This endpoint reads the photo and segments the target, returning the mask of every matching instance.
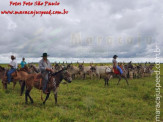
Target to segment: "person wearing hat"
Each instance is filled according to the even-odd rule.
[[[24,68],[25,64],[26,66],[25,58],[23,56],[21,63],[20,62],[21,68]]]
[[[48,92],[46,88],[47,88],[48,78],[49,80],[48,76],[49,72],[53,72],[51,63],[50,62],[47,58],[48,57],[47,53],[43,53],[42,57],[41,55],[42,58],[39,63],[39,68],[41,72],[43,79],[42,83],[43,85],[42,89],[45,94],[49,93]]]
[[[10,64],[7,65],[11,68],[10,69],[7,73],[7,78],[9,84],[11,81],[11,74],[16,71],[17,67],[16,56],[15,58],[12,54],[11,56],[11,60]]]
[[[116,55],[114,55],[113,58],[112,63],[113,61],[113,69],[114,67],[117,71],[118,68],[118,70],[122,76],[123,72],[122,69],[119,67],[116,60],[118,56]]]

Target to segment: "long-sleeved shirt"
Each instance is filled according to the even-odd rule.
[[[42,73],[46,73],[46,71],[47,73],[46,68],[50,68],[51,70],[52,67],[50,62],[47,58],[47,62],[46,63],[43,59],[41,60],[40,60],[39,64],[39,68],[41,72]]]
[[[17,69],[17,61],[15,59],[11,61],[10,64],[14,69]]]

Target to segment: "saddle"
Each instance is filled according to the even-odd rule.
[[[33,75],[34,80],[33,78],[34,83],[33,81],[33,83],[38,85],[39,87],[37,88],[42,89],[42,76],[40,72],[39,74],[37,74]]]
[[[120,74],[119,70],[114,67],[113,68],[113,73],[116,74]],[[118,66],[121,68],[124,73],[124,70],[122,65]]]
[[[43,78],[40,72],[39,74],[35,75],[34,78],[34,83],[38,83],[37,84],[39,83],[39,88],[42,89],[42,82]],[[49,89],[49,85],[50,85],[52,81],[52,77],[50,73],[48,76],[48,79],[49,77],[47,85],[47,89]],[[53,83],[54,85],[54,82]]]
[[[116,74],[120,74],[119,70],[114,67],[113,69],[113,73]]]
[[[41,80],[42,82],[42,76],[40,72],[39,75],[38,73],[35,77],[34,75],[34,82],[37,82]]]

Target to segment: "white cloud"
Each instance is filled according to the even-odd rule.
[[[8,10],[16,9],[21,10],[35,10],[47,10],[51,9],[56,10],[65,8],[70,11],[68,15],[44,15],[41,17],[37,14],[34,18],[30,15],[0,15],[0,34],[1,32],[0,41],[0,56],[10,52],[17,54],[19,58],[24,56],[29,58],[38,57],[45,51],[49,53],[53,57],[68,58],[106,58],[111,57],[115,54],[125,58],[148,57],[154,57],[152,50],[155,48],[155,43],[156,41],[161,48],[163,46],[162,41],[163,26],[162,21],[163,19],[162,14],[163,16],[162,1],[151,1],[149,0],[145,1],[139,0],[135,1],[127,0],[118,1],[112,0],[107,1],[101,0],[88,1],[86,0],[81,1],[77,0],[62,0],[60,6],[56,7],[12,7],[8,6],[9,1],[1,1],[0,6],[1,10],[7,9]],[[82,42],[80,43],[72,44],[71,37],[72,33],[81,33]],[[152,38],[152,42],[148,44],[145,38],[150,36]],[[107,43],[107,37],[113,37],[112,43]],[[86,40],[91,37],[92,39],[92,43],[88,44]],[[126,41],[129,37],[133,39],[131,44]],[[122,37],[122,43],[118,40]],[[101,37],[101,42],[97,39]],[[138,36],[142,37],[139,41]],[[163,55],[161,52],[161,58]]]

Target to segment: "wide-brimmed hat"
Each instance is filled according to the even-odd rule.
[[[46,53],[42,53],[44,54],[40,57],[45,57],[50,56]]]
[[[117,58],[119,56],[115,55],[114,54],[113,58]]]

